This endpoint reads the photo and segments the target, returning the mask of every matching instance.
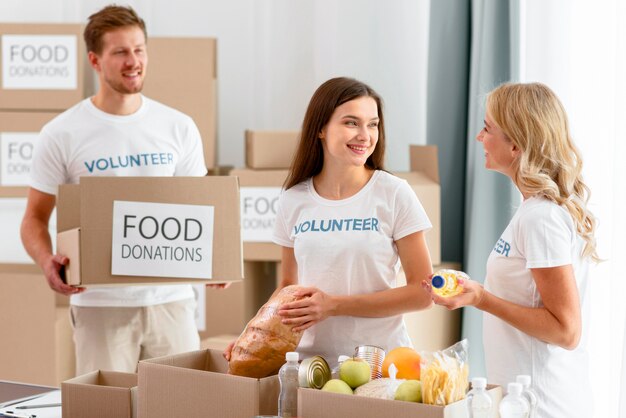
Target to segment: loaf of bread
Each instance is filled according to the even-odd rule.
[[[256,378],[260,378],[276,374],[281,366],[285,363],[285,353],[295,350],[302,336],[302,332],[292,332],[293,325],[281,324],[282,317],[278,315],[278,310],[282,304],[298,300],[293,294],[301,286],[291,285],[282,289],[272,297],[261,307],[256,315],[248,324],[237,340],[232,350],[229,365],[229,374]]]

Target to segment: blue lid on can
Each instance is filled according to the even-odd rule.
[[[445,279],[441,276],[439,275],[435,275],[437,276],[433,276],[431,280],[431,285],[436,288],[438,288],[438,289],[443,287],[445,283]]]

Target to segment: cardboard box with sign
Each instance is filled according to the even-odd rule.
[[[33,150],[40,130],[47,123],[59,114],[59,112],[34,112],[0,111],[0,197],[19,197],[26,196],[28,186],[30,179],[30,171]]]
[[[248,130],[245,132],[246,166],[252,169],[288,169],[290,166],[299,142],[300,135],[300,131],[260,131]]]
[[[172,38],[150,37],[148,43],[148,51],[150,63],[143,90],[143,94],[168,106],[175,108],[192,117],[200,132],[203,142],[205,162],[208,169],[214,168],[216,164],[217,110],[217,40],[212,38]]]
[[[138,365],[139,387],[139,418],[168,418],[175,417],[198,418],[214,417],[249,418],[258,415],[276,415],[280,387],[277,375],[258,379],[227,374],[228,364],[222,355],[222,351],[209,349],[140,361]]]
[[[139,284],[190,283],[210,282],[217,283],[240,281],[243,277],[239,214],[239,196],[237,179],[229,176],[215,177],[82,177],[79,185],[60,185],[57,204],[57,252],[69,256],[70,262],[65,272],[67,284],[83,286],[99,286]]]
[[[84,28],[78,24],[15,24],[0,24],[0,38],[2,54],[0,58],[0,110],[23,110],[27,109],[50,110],[63,110],[72,106],[84,98],[84,72],[86,65],[86,55],[82,33]]]
[[[426,241],[430,254],[432,263],[436,265],[441,263],[441,210],[440,206],[441,202],[441,194],[439,178],[437,147],[432,145],[426,146],[410,145],[410,172],[394,173],[397,176],[406,180],[413,189],[425,210],[432,224],[432,229],[426,232]]]
[[[288,170],[257,170],[235,169],[230,172],[231,176],[239,177],[240,188],[241,210],[243,251],[245,260],[256,261],[281,261],[281,247],[271,241],[276,215],[276,207],[282,186],[288,174]]]

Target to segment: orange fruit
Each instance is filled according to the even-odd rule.
[[[398,347],[391,350],[385,357],[382,366],[382,373],[383,377],[389,377],[388,368],[393,363],[398,370],[396,378],[400,379],[411,379],[420,380],[420,366],[421,356],[413,349],[409,347]]]

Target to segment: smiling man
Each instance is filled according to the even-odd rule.
[[[98,76],[99,88],[95,95],[82,101],[53,120],[42,129],[34,153],[27,207],[21,227],[22,241],[28,253],[41,268],[51,289],[65,295],[71,295],[71,318],[74,330],[78,375],[97,369],[133,372],[139,359],[199,349],[199,338],[194,320],[195,302],[192,286],[137,286],[84,289],[65,285],[58,272],[70,262],[65,255],[53,253],[48,227],[60,184],[78,183],[81,176],[204,176],[206,171],[200,135],[191,117],[141,95],[148,62],[146,27],[144,22],[131,7],[109,6],[90,16],[84,34],[90,64]]]

